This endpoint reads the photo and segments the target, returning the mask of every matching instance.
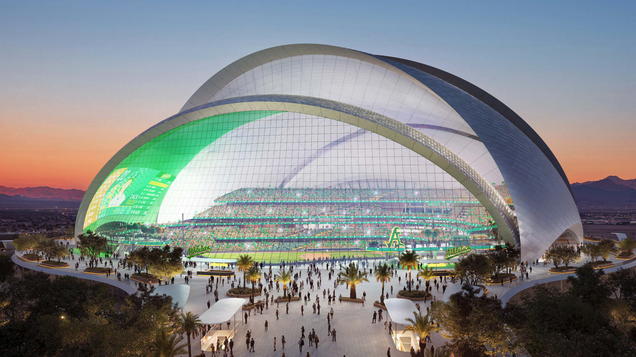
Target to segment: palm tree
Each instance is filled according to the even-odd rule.
[[[338,277],[340,284],[344,285],[345,284],[349,286],[350,290],[350,298],[355,299],[357,298],[356,293],[356,287],[363,282],[368,282],[367,273],[362,272],[358,270],[358,266],[353,263],[351,263],[346,267],[344,272],[339,272]]]
[[[429,280],[433,279],[435,275],[434,271],[433,269],[428,267],[424,267],[424,269],[418,271],[417,276],[419,278],[423,278],[427,282],[426,284],[428,287],[428,284]]]
[[[249,268],[246,275],[248,280],[251,282],[252,288],[252,294],[251,301],[253,304],[254,300],[254,284],[262,278],[262,275],[260,271],[257,267],[253,266]]]
[[[251,268],[250,267],[254,266],[254,261],[252,257],[246,254],[242,255],[240,255],[237,260],[237,266],[240,273],[241,270],[244,274],[243,281],[243,288],[245,287],[245,283],[246,277],[245,278],[246,271]]]
[[[385,283],[386,281],[390,282],[391,281],[391,277],[392,275],[390,267],[385,263],[386,264],[379,265],[376,269],[374,273],[377,282],[381,282],[382,284],[382,291],[380,299],[380,302],[383,303],[385,289],[384,291]]]
[[[175,334],[168,335],[164,330],[160,330],[162,331],[156,335],[155,340],[151,343],[154,350],[153,357],[175,357],[182,354],[185,354],[188,350],[184,344],[179,344],[184,338]]]
[[[179,333],[186,333],[187,339],[188,355],[191,357],[191,337],[195,337],[198,336],[199,330],[199,326],[201,322],[198,315],[194,314],[191,311],[186,313],[181,313],[179,321]]]
[[[411,270],[416,269],[419,263],[419,256],[415,252],[411,250],[412,251],[407,251],[403,252],[399,258],[399,262],[402,267],[407,269],[409,278],[409,293],[412,287],[411,281]]]
[[[291,272],[287,271],[284,269],[274,276],[274,281],[281,283],[283,286],[284,294],[284,298],[286,297],[287,291],[288,286],[286,285],[290,283],[292,279]]]
[[[423,315],[420,313],[413,312],[414,318],[408,318],[406,319],[411,325],[406,326],[405,331],[411,331],[417,335],[420,339],[420,350],[422,350],[423,345],[423,341],[433,332],[438,331],[438,327],[434,324],[430,318],[429,314]]]

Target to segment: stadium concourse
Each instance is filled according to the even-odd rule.
[[[310,294],[311,299],[306,305],[302,300],[289,303],[289,313],[287,313],[287,303],[281,300],[280,305],[270,304],[263,314],[251,312],[246,325],[242,318],[231,319],[231,328],[236,328],[234,356],[250,356],[244,342],[248,329],[255,342],[255,355],[268,357],[299,356],[297,343],[301,336],[301,328],[305,327],[305,337],[314,329],[321,341],[318,347],[309,346],[306,338],[302,356],[309,352],[312,357],[353,356],[385,356],[387,348],[391,348],[391,356],[409,356],[407,352],[398,351],[394,342],[383,322],[372,324],[373,312],[379,310],[372,305],[379,297],[382,285],[371,276],[357,288],[358,296],[366,294],[366,304],[335,301],[330,305],[324,297],[323,291],[340,296],[347,297],[350,293],[344,285],[334,286],[334,278],[329,278],[327,263],[316,263],[319,272],[312,275],[315,283],[322,282],[319,289],[316,284],[311,289],[307,281],[310,263],[293,263],[294,273],[301,273],[296,282],[305,282],[301,291],[303,295]],[[519,280],[501,285],[496,284],[489,286],[488,296],[500,298],[504,304],[517,293],[538,284],[566,279],[568,275],[547,273],[549,268],[540,263],[535,265],[526,277],[517,272]],[[138,288],[133,280],[123,279],[119,280],[116,273],[107,277],[81,273],[87,261],[80,262],[80,271],[73,269],[76,261],[69,258],[64,259],[72,267],[52,269],[40,266],[34,262],[27,262],[14,255],[12,260],[23,269],[37,270],[56,275],[70,275],[113,285],[132,294]],[[208,267],[199,263],[196,267],[189,266],[184,269],[194,272],[188,282],[190,295],[184,299],[183,311],[201,315],[216,303],[214,293],[207,293],[208,276],[199,276],[195,273]],[[436,300],[443,301],[452,293],[460,290],[459,282],[453,283],[448,279],[441,281],[439,277],[435,279],[439,286],[433,284],[432,293]],[[385,288],[390,298],[395,298],[397,291],[405,288],[406,270],[398,268],[395,275]],[[211,285],[218,291],[219,299],[224,299],[232,283],[239,284],[243,275],[234,268],[236,280],[222,280]],[[354,259],[367,272],[380,263],[395,264],[395,260],[377,261]],[[608,273],[636,265],[636,261],[619,261],[612,257],[611,261],[617,266],[604,270]],[[440,333],[433,333],[428,348],[432,345],[438,348],[447,342]],[[281,264],[265,264],[262,271],[270,276],[280,272]],[[333,308],[334,312],[330,327],[336,330],[336,342],[327,332],[327,313]],[[260,281],[265,285],[274,297],[283,295],[282,289],[277,289],[275,285],[270,289],[264,276]],[[200,336],[193,339],[193,356],[201,353]],[[318,295],[321,305],[320,314],[314,313],[312,307]],[[124,267],[120,267],[115,271],[123,276],[135,272]],[[347,264],[349,260],[341,259],[333,265],[336,275],[340,270],[340,263]],[[186,284],[185,275],[175,277],[175,286]],[[422,259],[423,264],[444,263],[444,260]],[[430,302],[420,302],[420,309],[425,314]],[[578,266],[590,261],[589,257],[584,256]],[[118,268],[118,259],[112,258],[113,266]],[[281,340],[284,335],[286,342],[285,349],[281,345]],[[278,341],[274,352],[274,336]],[[415,280],[415,284],[422,285],[423,281]],[[208,351],[204,354],[208,357],[212,354]],[[255,300],[263,300],[262,295]],[[264,328],[267,320],[268,328]],[[388,317],[385,310],[384,317]]]

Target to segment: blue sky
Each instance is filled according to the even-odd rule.
[[[317,1],[313,2],[241,1],[185,1],[179,2],[147,1],[23,1],[0,4],[0,129],[0,151],[4,152],[0,167],[13,166],[12,174],[0,179],[0,183],[11,186],[44,185],[85,188],[94,174],[120,147],[149,126],[177,112],[190,95],[214,73],[240,57],[265,48],[288,43],[322,43],[411,59],[444,69],[481,87],[511,107],[535,128],[557,155],[572,181],[598,179],[613,173],[628,178],[636,178],[636,46],[636,1],[543,1],[523,2],[501,1]],[[85,162],[81,170],[55,160]]]

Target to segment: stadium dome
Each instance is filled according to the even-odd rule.
[[[479,249],[502,241],[520,248],[522,261],[537,259],[557,240],[580,242],[583,237],[582,225],[566,175],[552,152],[533,129],[508,107],[473,84],[441,70],[417,62],[326,45],[300,44],[269,48],[241,58],[214,75],[197,90],[179,112],[141,133],[112,157],[92,181],[82,201],[76,223],[76,235],[91,229],[120,244],[174,244],[186,247],[208,245],[218,253],[233,251],[265,252],[272,251],[334,252],[343,249],[378,253],[393,227],[400,227],[401,239],[407,246],[433,256],[439,249],[468,244]]]

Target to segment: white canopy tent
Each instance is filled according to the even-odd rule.
[[[412,345],[416,351],[419,349],[418,337],[411,331],[407,331],[403,329],[399,330],[397,324],[406,325],[411,324],[405,319],[409,318],[413,319],[414,317],[413,313],[419,313],[414,303],[407,299],[393,298],[384,300],[389,316],[394,325],[391,334],[396,347],[399,351],[409,352]]]
[[[413,313],[419,313],[414,303],[407,299],[391,298],[384,300],[384,302],[390,317],[393,322],[406,325],[411,324],[405,319],[409,318],[413,319]]]
[[[225,298],[217,302],[209,309],[199,316],[201,324],[210,325],[218,325],[218,329],[214,328],[210,329],[201,339],[201,347],[203,351],[208,350],[212,344],[216,344],[218,340],[223,342],[225,338],[232,339],[235,333],[236,325],[235,314],[240,311],[247,300],[240,298]],[[229,322],[234,316],[234,322],[232,329],[222,330],[223,324]]]
[[[245,303],[247,299],[237,298],[226,298],[220,300],[214,304],[211,308],[204,312],[199,318],[202,324],[219,324],[224,323],[230,320],[234,315]]]
[[[179,308],[183,308],[188,299],[190,291],[190,286],[186,284],[180,284],[174,285],[165,285],[159,286],[155,288],[154,295],[167,295],[172,297],[173,302],[177,304]]]

